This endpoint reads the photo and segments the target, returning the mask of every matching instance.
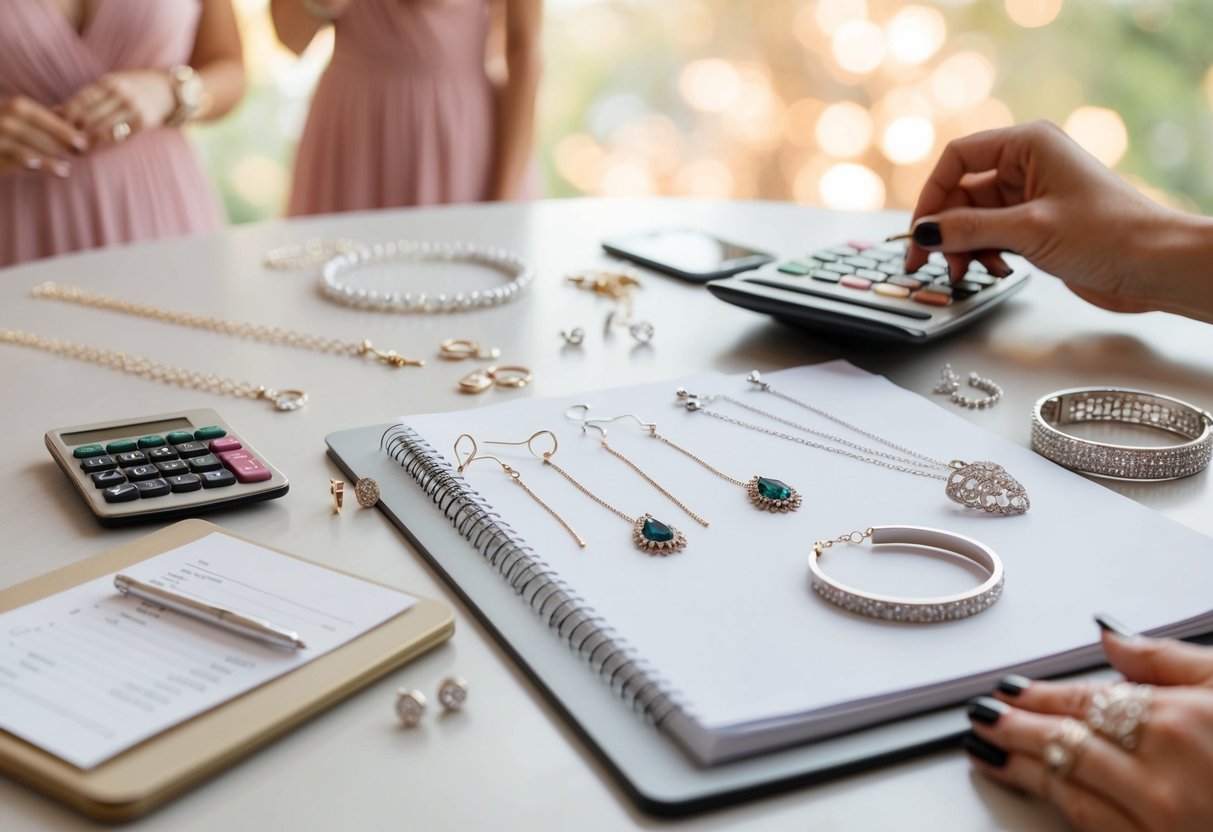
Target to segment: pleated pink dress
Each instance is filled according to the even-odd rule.
[[[218,199],[181,130],[161,127],[138,132],[120,144],[107,145],[78,156],[70,153],[71,175],[63,180],[42,173],[19,170],[0,175],[0,266],[75,250],[213,230],[222,224]],[[80,89],[113,70],[167,68],[187,62],[192,52],[201,8],[199,0],[101,0],[85,33],[79,34],[51,0],[0,0],[0,102],[20,94],[49,107],[63,103]]]
[[[487,0],[355,0],[335,24],[335,52],[316,89],[296,160],[288,214],[297,215],[416,205],[481,201],[487,198],[493,161],[494,91],[485,70],[485,50],[489,24]]]

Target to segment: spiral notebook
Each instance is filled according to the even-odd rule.
[[[1212,630],[1213,567],[1207,538],[964,421],[923,398],[841,361],[769,374],[776,386],[907,447],[935,457],[995,460],[1027,486],[1033,509],[1021,517],[999,518],[960,508],[944,498],[943,484],[725,425],[673,406],[674,387],[744,397],[789,418],[810,422],[811,414],[748,388],[743,377],[714,374],[557,399],[528,399],[471,411],[407,417],[384,437],[384,449],[485,562],[608,689],[669,737],[700,766],[711,766],[960,703],[1012,670],[1040,677],[1074,672],[1100,663],[1093,612],[1110,611],[1140,630],[1186,637]],[[942,624],[913,625],[862,618],[828,605],[810,592],[806,559],[813,540],[880,523],[943,527],[978,539],[998,550],[1006,565],[1006,587],[1000,603],[976,617]],[[584,550],[496,466],[487,462],[456,473],[449,448],[463,431],[484,439],[521,439],[543,426],[556,430],[561,464],[603,499],[633,514],[650,511],[686,532],[688,549],[668,558],[651,558],[633,548],[626,525],[528,457],[524,448],[480,445],[518,470],[525,481],[590,542]],[[633,428],[613,427],[610,442],[713,523],[702,529],[563,418],[569,406],[583,402],[603,416],[632,412],[658,422],[662,432],[737,477],[774,476],[801,489],[806,504],[795,514],[773,516],[755,511],[737,490]],[[878,555],[858,547],[836,561],[842,579],[880,592],[947,594],[975,581],[947,559]]]

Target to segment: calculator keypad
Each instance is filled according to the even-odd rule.
[[[136,440],[118,440],[103,447],[99,445],[83,446],[87,452],[78,455],[82,471],[89,475],[96,489],[104,489],[103,496],[108,503],[118,503],[214,488],[222,488],[241,483],[254,483],[272,479],[272,470],[245,448],[239,440],[217,427],[205,428],[206,434],[224,434],[208,440],[191,438],[205,432],[201,429],[195,434],[177,432],[168,435],[173,438],[192,437],[186,441],[171,445],[165,437],[146,436]],[[106,449],[126,449],[114,456],[106,455]]]

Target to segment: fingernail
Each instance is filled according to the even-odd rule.
[[[82,136],[77,135],[73,138],[71,142],[73,148],[78,152],[83,153],[88,147],[87,140]]]
[[[913,238],[916,243],[921,246],[938,246],[942,241],[942,236],[940,226],[938,222],[930,221],[924,221],[918,223],[913,230]]]
[[[996,277],[1003,278],[1010,276],[1013,272],[1013,269],[1009,266],[1005,264],[998,264],[993,272]]]
[[[988,726],[992,726],[996,724],[1001,716],[1010,711],[1010,707],[1004,703],[989,697],[977,697],[968,703],[967,715],[970,719]]]
[[[23,165],[25,168],[31,171],[36,171],[40,169],[42,165],[41,159],[34,157],[29,157],[24,160]]]
[[[70,175],[71,169],[70,164],[64,161],[57,161],[52,164],[51,169],[54,174],[55,175],[61,178],[66,178]]]
[[[994,745],[983,740],[971,732],[964,735],[961,742],[962,748],[972,756],[996,768],[1001,768],[1005,766],[1008,756],[1006,751]]]
[[[1002,693],[1008,696],[1015,697],[1021,694],[1032,683],[1029,679],[1023,676],[1016,674],[1010,674],[1000,678],[997,684],[997,690]]]
[[[1131,639],[1137,638],[1139,634],[1131,630],[1116,619],[1106,614],[1099,614],[1095,616],[1095,621],[1102,630],[1111,632],[1116,635],[1126,638]]]

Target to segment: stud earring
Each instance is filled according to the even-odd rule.
[[[380,489],[375,479],[368,477],[363,477],[357,481],[354,488],[355,496],[360,507],[365,508],[371,508],[377,503],[380,497]]]
[[[438,699],[445,712],[451,713],[459,711],[468,698],[468,684],[462,677],[450,676],[443,680],[438,690]]]
[[[405,728],[415,728],[421,721],[426,708],[426,698],[420,691],[403,688],[398,688],[395,709],[400,721]]]
[[[332,498],[334,514],[340,514],[343,507],[344,489],[345,481],[334,479],[330,479],[330,493]]]
[[[585,338],[585,331],[581,326],[577,326],[569,330],[561,330],[560,335],[569,346],[580,346],[583,342]]]

